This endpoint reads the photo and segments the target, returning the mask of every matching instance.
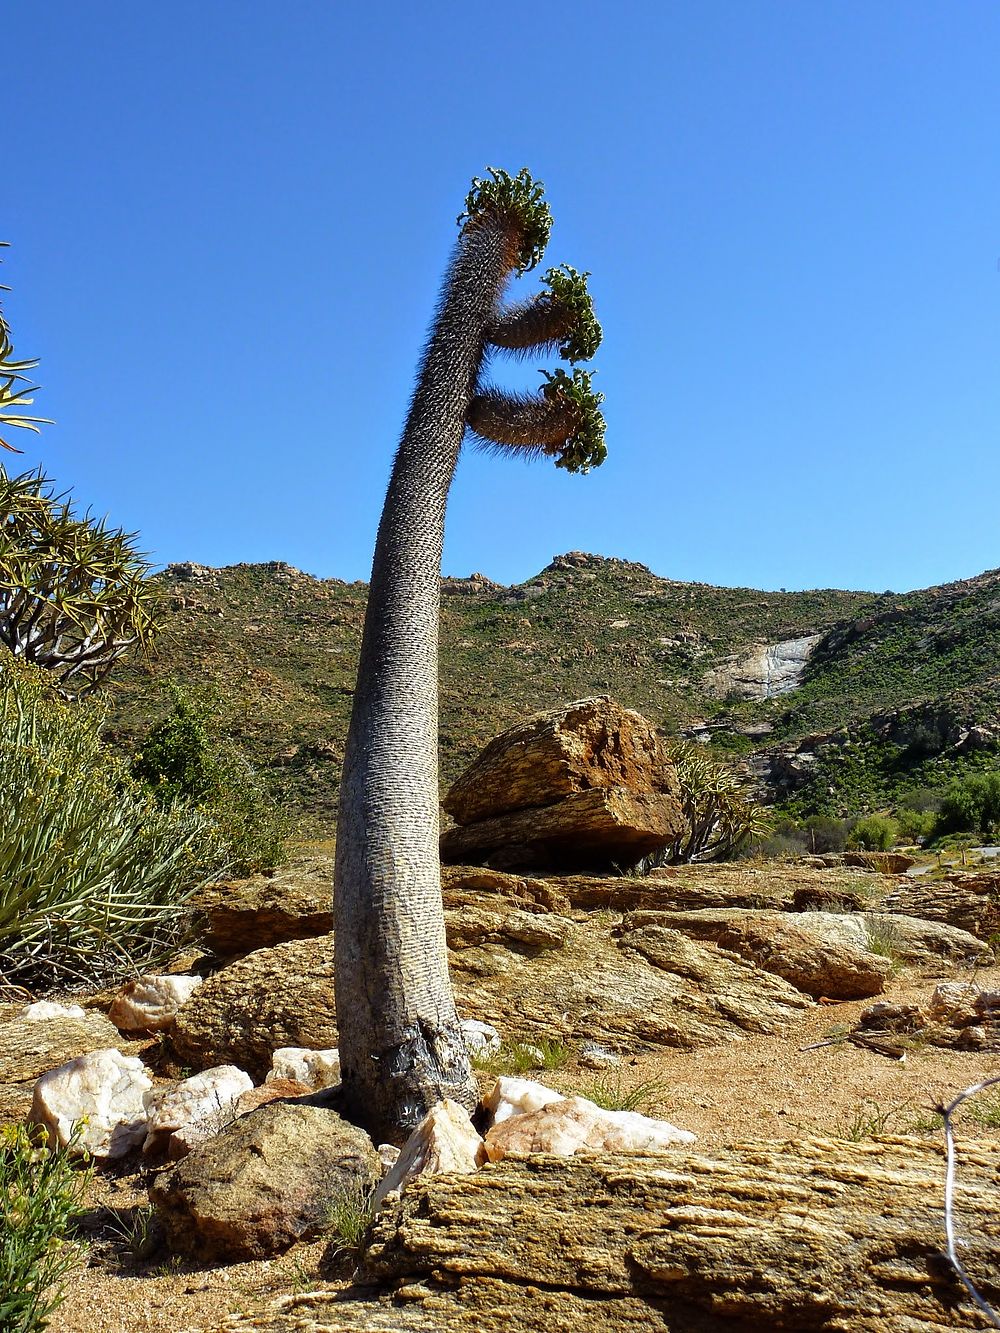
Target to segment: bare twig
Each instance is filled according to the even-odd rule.
[[[994,1327],[1000,1328],[1000,1318],[994,1310],[981,1296],[969,1277],[957,1254],[954,1220],[954,1205],[956,1154],[954,1135],[951,1118],[954,1113],[967,1099],[1000,1082],[1000,1076],[995,1076],[970,1087],[959,1094],[948,1105],[940,1104],[934,1107],[943,1118],[947,1154],[945,1196],[945,1223],[947,1256],[954,1271],[979,1309],[984,1313]]]

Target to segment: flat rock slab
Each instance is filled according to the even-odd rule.
[[[689,912],[637,911],[626,917],[625,927],[661,924],[700,939],[709,939],[788,981],[808,995],[838,999],[864,998],[881,993],[897,962],[921,966],[988,964],[994,958],[987,946],[968,933],[939,922],[929,922],[898,914],[764,911],[714,908]]]
[[[502,733],[489,743],[444,797],[444,807],[458,824],[467,825],[514,811],[550,805],[570,795],[597,788],[626,788],[635,793],[663,792],[677,798],[678,788],[675,773],[655,728],[644,717],[605,698],[582,700],[536,715]]]
[[[710,943],[700,943],[676,931],[654,927],[617,936],[610,921],[594,919],[581,923],[554,915],[534,915],[514,909],[487,911],[470,907],[446,912],[450,949],[450,967],[459,1013],[493,1022],[506,1035],[529,1041],[542,1036],[605,1043],[613,1048],[663,1044],[690,1048],[730,1040],[746,1031],[770,1033],[779,1031],[812,1003],[787,982]]]
[[[546,1157],[488,1167],[475,1176],[424,1177],[378,1218],[366,1244],[354,1291],[293,1297],[269,1315],[228,1323],[231,1333],[254,1329],[275,1333],[346,1333],[380,1329],[465,1333],[495,1328],[528,1333],[605,1333],[738,1333],[777,1328],[799,1333],[926,1333],[987,1327],[942,1257],[944,1165],[941,1147],[919,1138],[888,1138],[860,1143],[816,1138],[795,1142],[747,1142],[711,1155],[682,1150],[668,1160],[617,1156],[567,1161]],[[959,1227],[965,1263],[986,1300],[1000,1303],[1000,1250],[995,1227],[995,1153],[966,1140],[962,1150]]]
[[[898,913],[931,921],[942,922],[962,929],[985,941],[1000,930],[1000,874],[969,874],[949,876],[946,880],[929,881],[921,878],[896,884],[879,902],[878,911]]]
[[[313,1051],[337,1047],[333,975],[333,938],[329,935],[314,939],[288,942],[247,955],[208,978],[177,1014],[168,1035],[172,1048],[181,1061],[197,1070],[231,1063],[245,1070],[258,1082],[263,1081],[271,1067],[273,1050],[283,1047],[304,1047]]]

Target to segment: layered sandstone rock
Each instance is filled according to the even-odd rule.
[[[943,1256],[944,1163],[940,1146],[918,1136],[854,1142],[821,1138],[747,1142],[709,1153],[679,1149],[669,1157],[536,1158],[488,1166],[474,1176],[424,1176],[378,1217],[365,1245],[355,1289],[297,1296],[268,1314],[236,1318],[226,1326],[230,1333],[389,1333],[474,1333],[493,1328],[549,1333],[596,1329],[613,1333],[709,1333],[778,1328],[794,1333],[930,1333],[987,1326]],[[1000,1255],[995,1226],[995,1155],[990,1146],[968,1141],[961,1148],[959,1229],[962,1259],[986,1301],[1000,1304]]]
[[[647,720],[607,699],[588,699],[535,716],[496,737],[447,793],[444,804],[458,825],[442,834],[441,853],[444,861],[474,863],[485,860],[501,868],[526,867],[568,869],[610,864],[632,864],[671,841],[683,828],[676,775],[656,731]]]
[[[547,806],[567,796],[592,789],[625,788],[635,793],[676,792],[676,783],[661,742],[653,726],[639,714],[621,707],[609,699],[588,699],[536,715],[495,737],[451,788],[443,802],[445,810],[462,826],[524,808]]]

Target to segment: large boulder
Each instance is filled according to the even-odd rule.
[[[301,1104],[272,1102],[245,1116],[185,1157],[178,1165],[161,1175],[149,1191],[173,1252],[194,1255],[200,1260],[239,1260],[269,1257],[320,1231],[339,1200],[358,1198],[373,1187],[381,1172],[380,1161],[367,1135],[329,1110]]]
[[[333,974],[333,936],[314,939],[289,942],[255,952],[218,971],[202,985],[176,1015],[169,1033],[170,1044],[181,1061],[196,1070],[231,1063],[248,1072],[259,1083],[271,1069],[273,1051],[283,1047],[303,1047],[313,1051],[337,1047]]]
[[[283,942],[329,934],[332,929],[331,885],[332,867],[328,857],[294,857],[288,864],[269,874],[258,874],[245,879],[214,884],[202,890],[191,902],[206,920],[205,947],[220,957],[232,958]]]
[[[443,805],[459,826],[445,831],[441,841],[442,859],[454,863],[484,861],[501,868],[523,867],[569,869],[600,865],[631,864],[671,841],[683,828],[676,774],[652,725],[638,714],[605,699],[587,699],[533,717],[495,738],[447,793]]]
[[[441,858],[450,863],[485,861],[501,869],[517,868],[567,870],[591,867],[609,867],[615,864],[632,865],[672,841],[684,827],[678,799],[669,793],[635,793],[622,786],[574,793],[552,805],[518,811],[446,830],[440,838]]]
[[[516,810],[549,805],[569,795],[590,790],[623,787],[637,793],[676,792],[676,778],[655,728],[641,715],[606,698],[584,700],[538,714],[502,733],[490,742],[444,797],[443,806],[457,823],[466,825]]]

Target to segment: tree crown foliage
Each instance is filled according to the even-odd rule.
[[[64,694],[85,694],[97,686],[118,659],[133,647],[147,652],[157,632],[159,621],[158,595],[147,577],[151,567],[134,545],[135,536],[87,513],[77,517],[67,496],[55,494],[42,470],[10,476],[0,464],[0,639],[16,656],[52,672]]]
[[[542,258],[550,236],[553,218],[544,196],[544,184],[533,179],[527,168],[522,168],[514,177],[502,169],[488,167],[489,178],[474,177],[465,201],[465,208],[456,221],[464,233],[491,215],[501,215],[514,221],[521,235],[516,269],[523,273],[535,267]]]

